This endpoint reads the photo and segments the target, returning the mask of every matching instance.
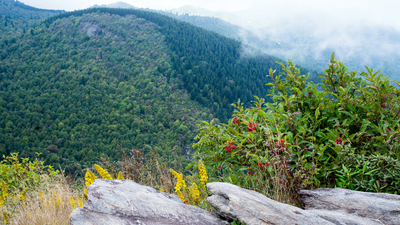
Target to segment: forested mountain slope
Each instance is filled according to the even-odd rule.
[[[222,35],[236,40],[240,42],[244,48],[243,51],[250,50],[254,55],[261,54],[265,54],[265,52],[261,53],[260,50],[270,48],[275,46],[276,42],[268,40],[264,38],[261,39],[258,35],[244,28],[225,21],[225,20],[210,15],[208,16],[204,16],[188,14],[190,10],[185,13],[176,13],[172,11],[155,10],[149,9],[141,9],[147,11],[159,13],[191,24]],[[100,5],[101,6],[95,5],[93,7],[120,8],[124,8],[128,9],[137,8],[127,3],[121,2],[117,2],[112,4]],[[317,74],[313,73],[314,80],[318,79],[317,78]],[[182,10],[191,8],[182,7]]]
[[[274,56],[245,57],[239,42],[157,13],[135,10],[102,8],[71,12],[49,18],[31,32],[19,36],[14,43],[1,42],[0,62],[0,134],[0,153],[5,154],[17,151],[24,155],[31,156],[36,152],[43,152],[47,163],[61,165],[73,171],[80,170],[80,165],[98,160],[99,156],[120,157],[115,145],[120,144],[127,148],[143,149],[146,153],[155,152],[174,167],[189,162],[181,156],[187,151],[196,133],[196,126],[202,120],[210,120],[216,116],[224,121],[232,114],[230,104],[240,99],[248,105],[254,94],[264,98],[267,93],[267,75],[269,68],[277,68]]]
[[[21,2],[12,0],[0,0],[0,40],[5,39],[9,40],[24,33],[29,31],[33,27],[39,25],[41,21],[51,16],[64,12],[63,10],[49,10],[41,9],[29,6]]]
[[[253,99],[253,94],[265,98],[268,89],[265,85],[268,81],[267,75],[270,68],[275,68],[279,71],[280,69],[275,62],[280,59],[260,53],[248,55],[246,50],[244,53],[241,43],[237,41],[178,20],[156,13],[142,10],[128,9],[99,8],[72,12],[53,17],[45,21],[44,24],[49,24],[59,18],[64,18],[70,15],[81,15],[84,13],[97,12],[114,13],[122,16],[132,14],[136,16],[150,21],[160,26],[159,30],[166,38],[166,43],[170,48],[172,56],[172,71],[168,76],[176,77],[182,80],[182,85],[190,94],[191,99],[198,101],[204,106],[209,107],[220,120],[225,121],[230,117],[232,108],[230,104],[240,99],[248,105]],[[304,73],[309,72],[304,69]]]
[[[103,156],[121,157],[115,146],[117,143],[127,148],[139,148],[147,152],[155,150],[161,157],[172,157],[171,150],[179,155],[183,155],[184,148],[191,143],[200,119],[209,119],[213,117],[208,110],[191,101],[183,90],[178,88],[181,82],[174,78],[167,79],[166,73],[171,73],[169,50],[165,43],[165,37],[158,32],[156,25],[143,19],[132,16],[123,17],[109,14],[86,14],[79,17],[72,16],[57,20],[47,26],[43,25],[34,29],[34,35],[24,34],[15,44],[3,47],[1,66],[0,90],[0,148],[1,154],[18,151],[24,156],[42,151],[50,164],[59,164],[73,170],[79,169],[78,163],[89,164]]]

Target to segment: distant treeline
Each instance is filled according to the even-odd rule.
[[[13,4],[16,6],[26,10],[37,11],[47,12],[54,13],[61,13],[66,11],[64,10],[54,10],[42,9],[30,6],[23,3],[19,1],[17,1]]]

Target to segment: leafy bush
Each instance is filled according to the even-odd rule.
[[[32,188],[41,184],[42,180],[45,179],[42,175],[47,174],[54,177],[59,174],[59,170],[54,170],[52,166],[44,165],[44,162],[37,159],[31,161],[27,158],[18,159],[18,153],[12,153],[11,156],[3,156],[4,159],[0,162],[0,183],[6,184],[8,192],[19,192],[26,188]],[[38,157],[41,154],[37,154]]]
[[[345,65],[335,60],[333,52],[328,67],[320,77],[322,85],[308,81],[309,75],[300,75],[300,70],[290,60],[286,66],[278,62],[283,68],[283,74],[276,76],[271,68],[269,75],[274,83],[268,83],[273,103],[265,103],[264,99],[256,97],[253,108],[244,109],[240,101],[232,106],[237,108],[228,124],[215,125],[205,121],[198,136],[199,141],[193,146],[197,148],[196,156],[200,157],[213,168],[213,175],[223,180],[236,179],[239,185],[265,193],[270,189],[270,197],[283,199],[284,202],[294,202],[297,206],[302,204],[298,195],[298,190],[322,187],[334,187],[342,183],[340,179],[346,167],[361,171],[353,175],[343,187],[359,190],[395,193],[400,187],[397,178],[400,174],[398,169],[400,152],[399,147],[399,116],[400,112],[399,91],[388,78],[369,68],[358,76],[356,71],[349,72]],[[279,194],[283,188],[287,196]],[[265,182],[264,187],[256,184],[261,182]],[[353,160],[349,160],[350,155],[354,155]],[[379,188],[373,188],[374,184],[379,185]],[[378,159],[375,163],[372,159]]]
[[[0,220],[7,224],[14,219],[14,215],[18,214],[22,210],[25,205],[27,205],[26,198],[39,189],[43,189],[48,183],[55,183],[51,181],[61,177],[58,170],[54,170],[51,166],[45,166],[43,162],[37,159],[31,161],[26,158],[18,159],[18,153],[12,153],[11,156],[3,156],[4,159],[0,162],[0,184],[1,190],[0,203],[1,211]],[[37,152],[37,156],[41,155]]]
[[[400,175],[399,177],[400,165],[399,160],[387,155],[374,154],[368,155],[355,154],[355,152],[346,147],[343,152],[344,153],[343,166],[342,170],[336,172],[336,179],[337,187],[348,188],[359,191],[376,192],[384,192],[388,193],[399,194],[400,182]],[[369,172],[365,171],[368,167]]]

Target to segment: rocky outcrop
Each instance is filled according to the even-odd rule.
[[[224,217],[228,219],[243,222],[248,225],[275,224],[280,224],[317,225],[324,224],[331,225],[335,224],[340,225],[350,224],[352,225],[385,224],[378,218],[365,216],[360,214],[356,214],[351,211],[343,211],[337,210],[329,211],[322,207],[319,209],[305,210],[289,205],[277,202],[257,192],[241,188],[237,186],[227,183],[220,183],[208,183],[207,187],[212,194],[208,199],[209,203]],[[400,211],[394,214],[395,209],[392,209],[393,215],[400,216]],[[373,202],[369,207],[373,208],[374,204]],[[367,207],[366,203],[363,207]],[[328,202],[326,206],[330,204]]]
[[[86,33],[89,37],[95,35],[95,36],[99,34],[100,32],[104,32],[104,34],[108,37],[112,35],[109,31],[105,30],[100,28],[97,23],[93,22],[82,22],[81,24],[80,22],[79,28],[84,31],[86,31]]]
[[[202,209],[189,205],[184,204],[177,196],[161,192],[150,187],[140,185],[130,180],[108,180],[96,179],[94,183],[89,186],[88,191],[88,200],[82,208],[75,209],[70,216],[70,224],[75,225],[100,225],[104,224],[111,225],[116,225],[125,224],[123,225],[144,224],[148,225],[157,224],[172,224],[176,225],[183,224],[196,224],[200,225],[211,224],[227,224],[225,222],[212,213]]]
[[[99,33],[101,29],[99,27],[96,23],[87,22],[83,22],[82,24],[81,22],[79,28],[82,30],[86,31],[88,36],[97,35],[97,33]]]
[[[226,221],[238,221],[250,225],[272,224],[279,225],[293,224],[300,225],[383,225],[400,224],[400,196],[388,194],[359,192],[343,189],[328,189],[302,190],[300,194],[305,205],[305,210],[294,206],[277,202],[257,192],[249,190],[227,183],[208,183],[207,187],[212,194],[207,199],[212,206],[218,211],[219,215],[193,206],[184,204],[177,196],[161,192],[149,187],[140,185],[132,181],[108,180],[97,179],[88,189],[88,199],[83,208],[74,209],[70,217],[70,224],[75,225],[117,225],[122,224],[126,225],[141,224],[145,225],[160,224],[197,224],[202,225],[213,224],[230,224]]]
[[[379,193],[374,193],[355,191],[344,189],[330,189],[305,190],[299,191],[305,206],[306,210],[315,211],[313,210],[347,213],[352,215],[372,219],[370,220],[378,221],[385,225],[394,224],[400,224],[400,196],[391,194]]]

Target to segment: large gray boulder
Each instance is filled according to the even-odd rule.
[[[228,219],[243,222],[248,225],[270,224],[283,225],[289,224],[308,225],[316,225],[325,224],[329,225],[338,224],[342,225],[347,224],[355,225],[382,224],[378,221],[367,218],[359,217],[345,212],[314,210],[305,210],[289,205],[277,202],[257,192],[241,188],[237,186],[227,183],[217,183],[208,183],[207,187],[212,194],[207,200],[220,214],[222,216]]]
[[[140,185],[130,180],[110,180],[96,179],[94,183],[89,186],[88,191],[88,201],[84,204],[83,208],[78,208],[73,211],[70,216],[70,225],[100,225],[104,224],[111,225],[122,225],[144,224],[148,225],[157,224],[172,224],[176,225],[183,224],[196,224],[200,225],[211,224],[227,224],[222,220],[212,213],[202,209],[189,205],[184,204],[177,196],[161,192],[150,187]]]
[[[386,225],[395,224],[400,224],[400,196],[391,194],[379,193],[374,193],[355,191],[344,189],[338,189],[320,188],[322,189],[308,190],[301,190],[300,194],[307,210],[334,211],[343,213],[343,212],[358,216],[372,219]]]

